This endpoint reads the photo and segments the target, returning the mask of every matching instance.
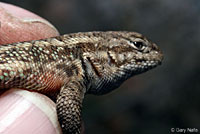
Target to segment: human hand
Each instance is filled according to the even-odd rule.
[[[19,89],[13,89],[1,94],[0,99],[0,134],[17,134],[15,133],[26,134],[28,133],[33,134],[60,134],[61,130],[58,122],[56,113],[55,104],[47,97],[38,93],[28,91]],[[0,3],[0,44],[5,44],[23,41],[34,40],[55,36],[59,35],[58,31],[48,22],[40,17],[30,12],[20,8],[4,3]],[[3,89],[0,89],[0,93],[1,93]]]

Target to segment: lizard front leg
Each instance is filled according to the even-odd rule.
[[[81,130],[81,116],[82,102],[84,97],[84,93],[85,89],[83,84],[82,83],[78,81],[73,80],[68,83],[64,85],[61,89],[59,94],[57,98],[56,106],[58,117],[59,122],[61,126],[63,133],[64,134],[80,134]]]

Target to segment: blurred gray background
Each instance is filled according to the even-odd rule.
[[[169,134],[171,128],[196,128],[200,133],[200,64],[199,60],[200,56],[200,0],[28,0],[24,1],[16,0],[2,0],[2,2],[10,3],[22,7],[35,13],[49,20],[58,30],[62,34],[67,33],[100,30],[100,31],[113,30],[121,30],[136,31],[145,35],[153,41],[156,42],[163,52],[165,57],[162,66],[146,73],[132,78],[125,82],[120,88],[109,94],[102,96],[87,95],[84,102],[83,111],[83,116],[86,134]]]

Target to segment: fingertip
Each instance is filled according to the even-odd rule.
[[[0,32],[0,44],[5,44],[24,41],[34,40],[51,37],[58,36],[59,34],[55,27],[46,20],[37,15],[19,7],[13,5],[0,2],[0,19],[1,23]]]
[[[39,134],[47,133],[50,134],[61,134],[61,130],[58,122],[55,107],[55,105],[50,99],[45,96],[38,93],[31,92],[24,90],[10,90],[0,96],[0,105],[1,109],[0,110],[0,133],[9,134],[19,133],[22,134],[32,133]]]

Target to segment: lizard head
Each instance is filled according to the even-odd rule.
[[[126,80],[134,75],[142,73],[151,69],[161,64],[163,57],[162,53],[156,45],[156,44],[152,42],[142,35],[138,33],[134,32],[106,32],[101,35],[102,39],[96,46],[97,47],[93,57],[96,57],[90,59],[93,65],[92,65],[95,69],[98,77],[93,77],[93,79],[95,87],[92,87],[89,93],[96,94],[103,94],[113,90],[118,87]]]

